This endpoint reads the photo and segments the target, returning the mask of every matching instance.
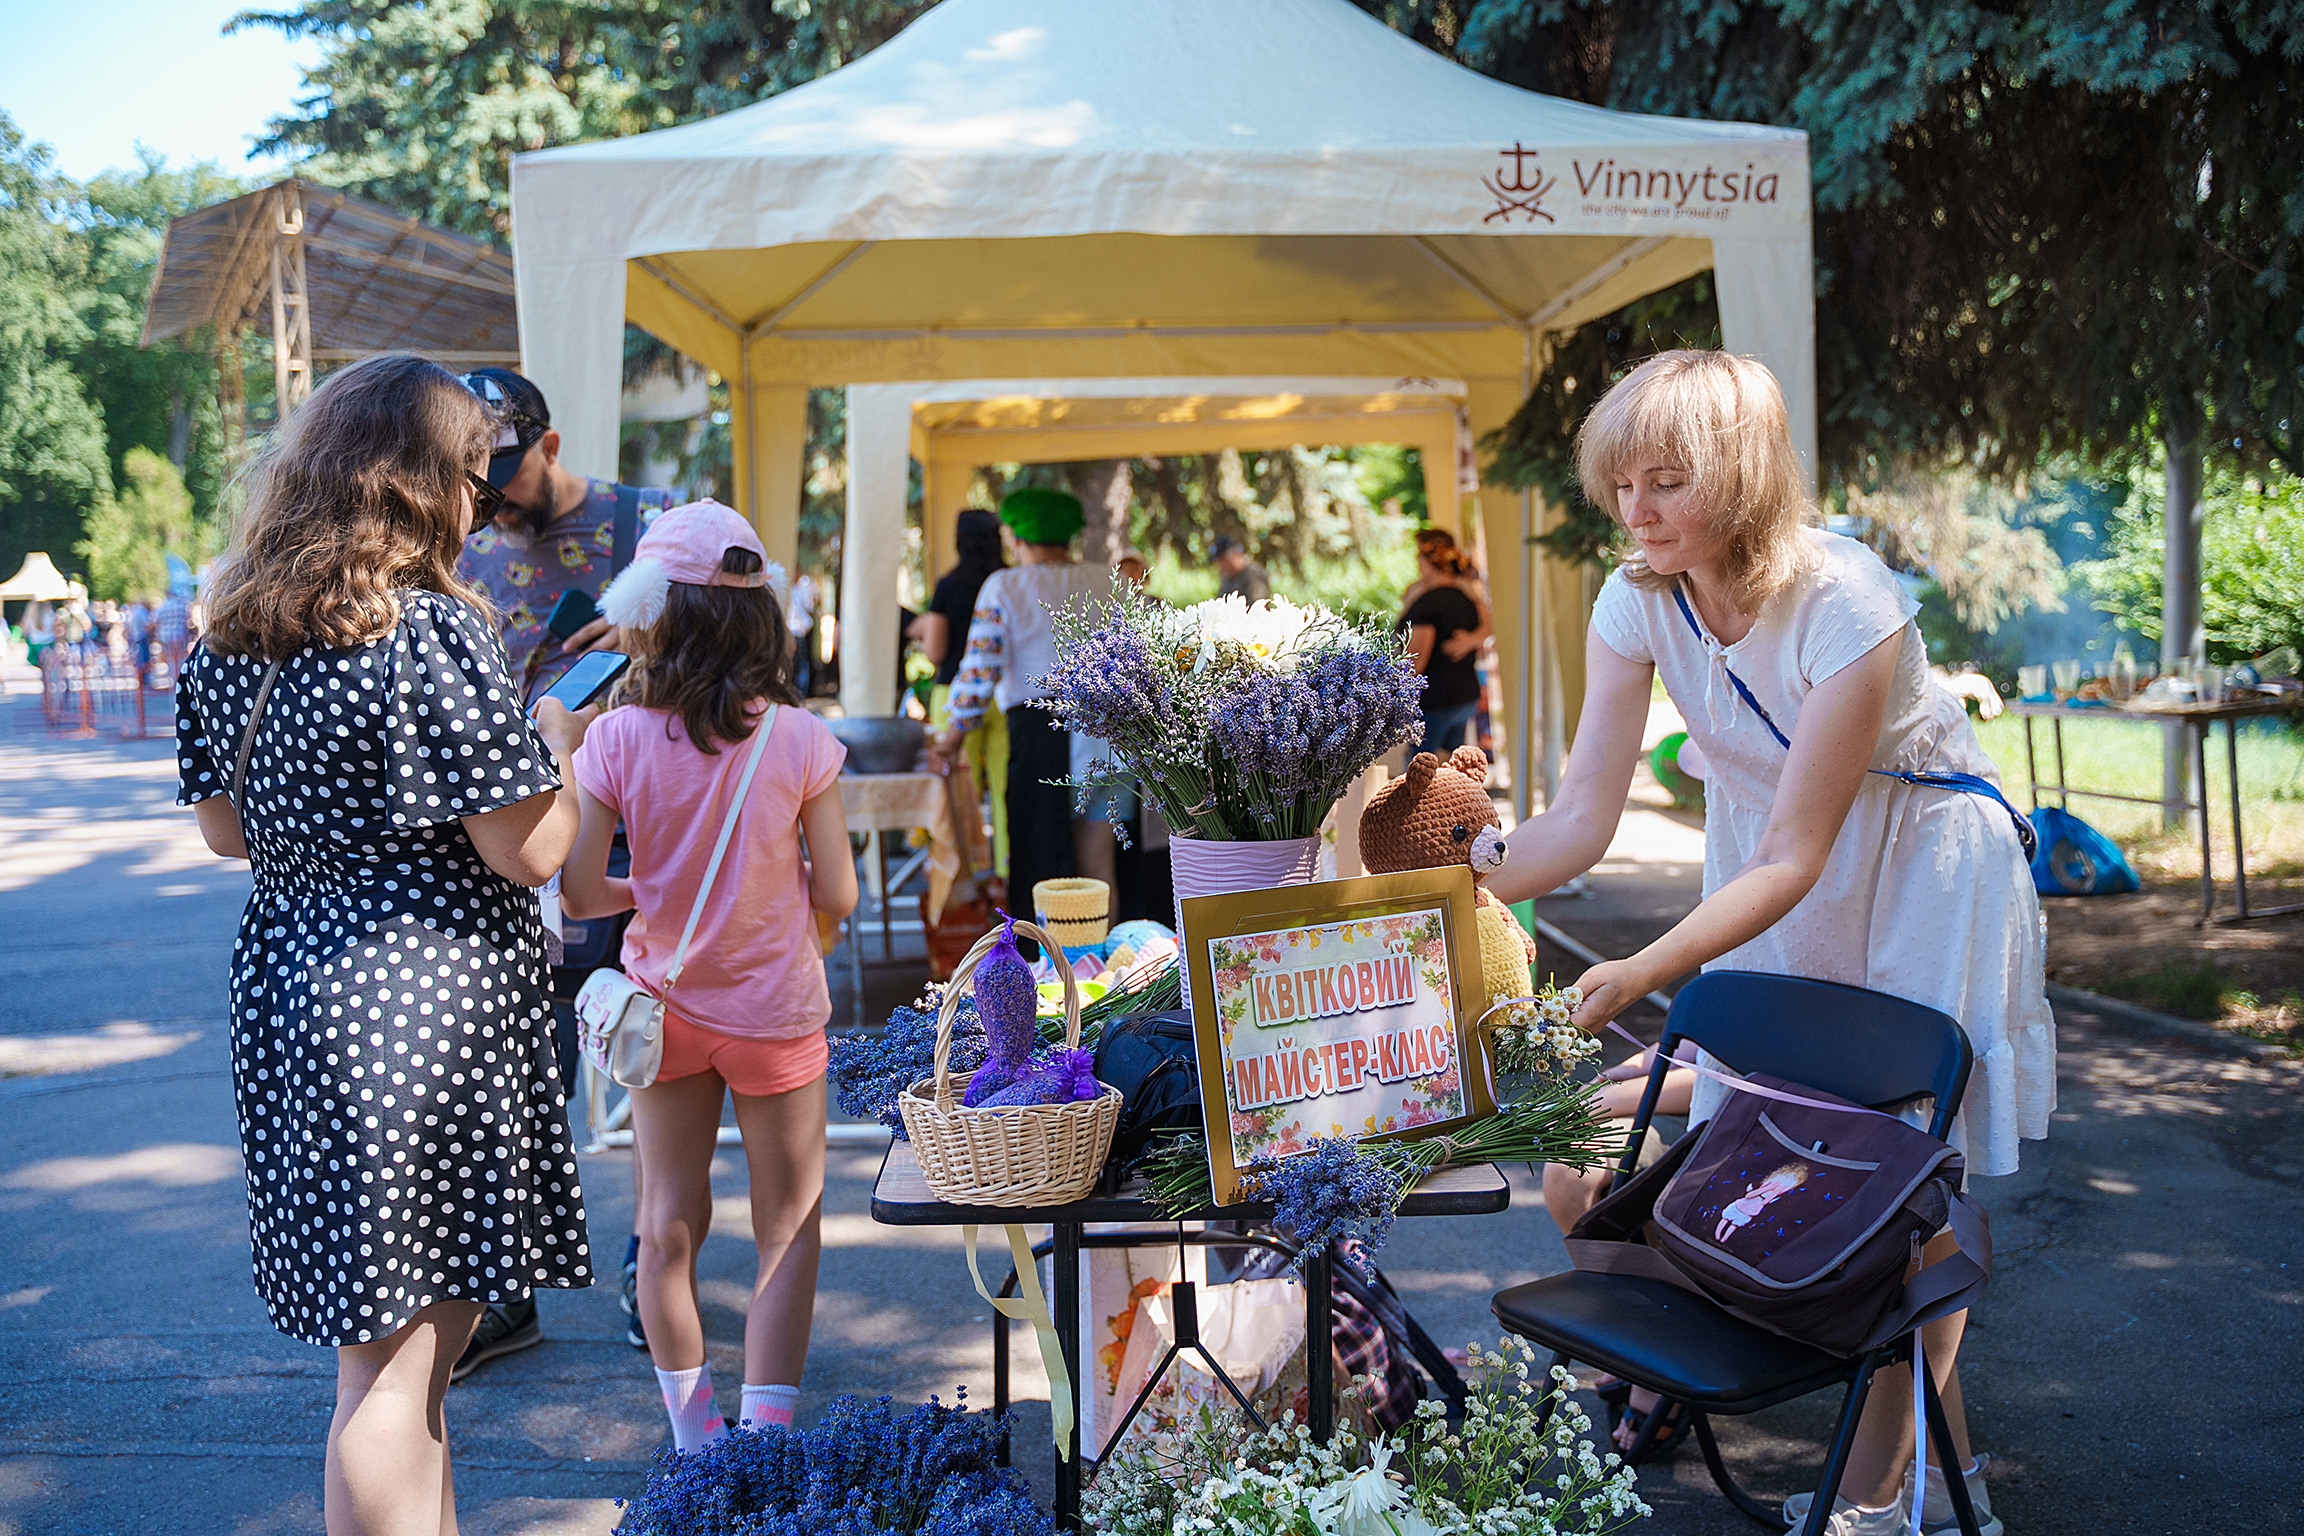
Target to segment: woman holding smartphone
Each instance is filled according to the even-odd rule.
[[[496,426],[472,391],[429,360],[387,354],[342,369],[273,435],[208,604],[208,623],[177,687],[179,788],[214,853],[251,859],[255,885],[235,950],[230,987],[235,1088],[246,1164],[256,1284],[276,1328],[339,1353],[336,1404],[326,1443],[325,1516],[329,1536],[447,1536],[458,1528],[442,1406],[450,1372],[485,1305],[592,1282],[582,1201],[554,1053],[536,894],[574,844],[578,807],[557,792],[566,775],[529,722],[482,599],[453,574],[466,533],[496,497],[483,476]]]

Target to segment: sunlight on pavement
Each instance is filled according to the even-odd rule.
[[[139,1182],[168,1187],[193,1187],[242,1178],[241,1155],[236,1148],[204,1143],[171,1143],[103,1157],[62,1157],[29,1164],[0,1179],[0,1187],[58,1192],[74,1191],[105,1184]]]
[[[90,1032],[0,1037],[0,1077],[46,1075],[85,1072],[170,1055],[200,1038],[200,1032],[162,1033],[145,1023],[117,1022]]]

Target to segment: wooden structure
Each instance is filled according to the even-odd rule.
[[[293,178],[172,220],[152,285],[141,342],[144,346],[209,330],[217,352],[228,442],[238,443],[243,432],[238,340],[246,331],[268,320],[273,347],[276,399],[284,416],[309,396],[317,370],[387,351],[416,351],[454,368],[519,365],[518,328],[511,257],[493,246],[305,179]]]

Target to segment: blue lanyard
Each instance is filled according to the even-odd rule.
[[[1949,789],[1987,797],[2008,813],[2029,864],[2037,849],[2037,835],[2029,820],[2015,810],[1998,789],[1987,780],[1975,774],[1915,772],[1873,769],[1867,771],[1911,785]],[[1722,665],[1736,694],[1748,705],[1781,747],[1789,751],[1792,744],[1736,672]],[[1672,594],[1692,632],[1702,641],[1705,635],[1683,591],[1675,584]]]

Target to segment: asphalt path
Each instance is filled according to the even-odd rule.
[[[272,1331],[248,1283],[247,1229],[222,1017],[226,964],[249,881],[244,866],[212,859],[173,800],[173,763],[166,743],[55,740],[21,699],[0,699],[0,1222],[0,1534],[318,1532],[320,1451],[332,1397],[332,1358]],[[1978,1444],[1996,1454],[1992,1496],[2012,1533],[2304,1531],[2304,1236],[2304,1088],[2293,1065],[2239,1060],[2065,1007],[2061,1103],[2052,1140],[2028,1149],[2022,1174],[1978,1185],[1993,1216],[1999,1272],[1963,1360]],[[612,1291],[545,1294],[545,1345],[487,1367],[449,1399],[463,1528],[474,1533],[607,1532],[666,1433],[646,1358],[628,1347]],[[843,1392],[990,1397],[989,1313],[968,1282],[955,1233],[877,1227],[867,1213],[875,1151],[835,1147],[826,1204],[826,1253],[802,1418]],[[1503,1216],[1402,1223],[1381,1261],[1418,1317],[1444,1342],[1494,1337],[1486,1303],[1496,1288],[1566,1267],[1527,1170],[1513,1170],[1514,1208]],[[1685,837],[1622,838],[1585,898],[1547,899],[1543,915],[1607,954],[1621,952],[1686,908],[1695,886]],[[732,1405],[750,1260],[740,1152],[720,1156],[715,1228],[700,1265],[711,1356]],[[1833,1405],[1817,1398],[1721,1427],[1728,1458],[1764,1498],[1802,1488],[1820,1461]],[[1715,1495],[1693,1453],[1642,1476],[1657,1531],[1750,1531]],[[610,1269],[630,1225],[626,1155],[607,1151],[582,1165],[595,1249]],[[1045,1381],[1022,1335],[1015,1350],[1019,1462],[1043,1492],[1049,1480]],[[871,970],[868,1011],[910,994],[922,972],[904,964]],[[835,1020],[847,1017],[844,965],[834,964]]]

